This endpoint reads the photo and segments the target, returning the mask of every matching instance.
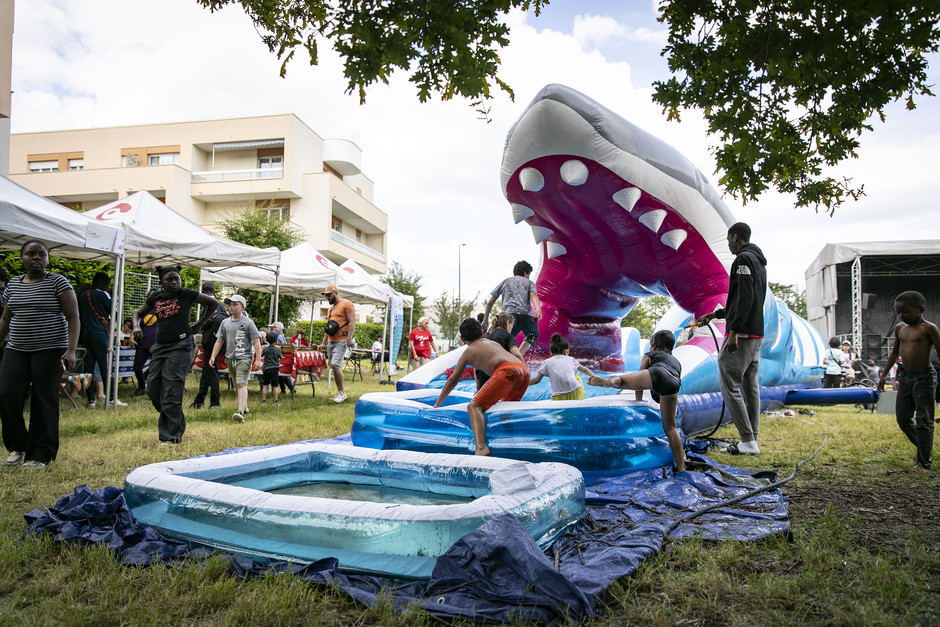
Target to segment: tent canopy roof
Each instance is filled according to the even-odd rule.
[[[893,256],[940,255],[940,240],[916,240],[912,241],[881,241],[850,243],[828,243],[823,249],[805,272],[805,277],[808,279],[822,271],[826,267],[854,260],[859,257],[886,256]]]
[[[281,266],[278,281],[278,293],[306,300],[325,300],[321,293],[329,284],[335,284],[343,297],[353,302],[379,304],[386,302],[386,294],[395,292],[357,265],[352,268],[350,260],[343,264],[345,270],[331,261],[305,241],[298,245],[281,252]],[[255,268],[241,267],[223,268],[210,268],[203,271],[202,276],[204,280],[267,293],[275,292],[275,283],[271,274]],[[413,297],[402,294],[406,307],[413,307]]]
[[[120,225],[97,224],[86,216],[55,203],[15,183],[4,177],[0,177],[0,249],[19,249],[27,240],[36,239],[45,242],[54,256],[110,262],[120,253],[120,245],[124,238],[124,232]]]
[[[261,266],[268,268],[266,275],[273,280],[273,272],[280,262],[280,251],[273,247],[262,249],[222,237],[192,222],[176,212],[148,192],[141,191],[98,208],[88,211],[84,215],[103,224],[123,227],[126,232],[125,257],[127,263],[140,266],[169,265],[176,264],[199,267],[223,267],[240,265]]]

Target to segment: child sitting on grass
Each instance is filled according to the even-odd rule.
[[[552,401],[573,400],[583,400],[585,396],[583,382],[577,373],[581,372],[589,376],[594,376],[593,372],[568,355],[569,349],[569,343],[558,333],[554,333],[551,337],[550,351],[552,356],[541,364],[535,376],[531,378],[529,386],[535,385],[540,382],[545,375],[549,378],[552,390],[551,397]]]
[[[262,349],[261,354],[263,363],[262,370],[261,405],[265,404],[267,395],[268,388],[271,387],[273,404],[278,406],[279,382],[279,373],[280,361],[282,357],[282,352],[277,344],[279,337],[277,330],[269,330],[266,336],[267,345]]]
[[[616,388],[636,391],[636,400],[642,400],[642,390],[652,390],[653,401],[659,402],[663,428],[675,460],[676,473],[686,471],[683,446],[676,424],[677,398],[681,383],[681,363],[671,354],[675,343],[675,335],[667,330],[660,330],[653,335],[650,342],[650,351],[645,354],[637,372],[619,375],[607,379],[595,375],[590,377],[589,384],[595,386]]]

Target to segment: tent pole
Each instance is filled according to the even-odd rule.
[[[274,306],[273,319],[269,322],[269,326],[273,322],[278,320],[279,312],[279,286],[280,268],[278,265],[275,270],[275,288],[273,298],[273,308]]]
[[[122,317],[123,307],[124,259],[122,254],[115,261],[115,267],[112,290],[111,324],[109,334],[107,365],[107,372],[111,374],[106,380],[105,394],[106,398],[105,409],[115,408],[118,395],[118,389],[120,358],[119,325]]]
[[[391,360],[390,345],[390,337],[386,337],[387,333],[390,308],[391,296],[387,297],[384,317],[383,330],[383,349],[381,353],[379,379],[381,384],[384,370],[387,366],[385,359],[386,351],[389,355],[389,361]]]
[[[408,328],[410,334],[410,329],[413,329],[413,305],[410,310],[409,317],[409,324]],[[409,346],[408,357],[408,370],[409,372],[413,371],[412,364],[410,348]],[[404,338],[404,328],[402,331]]]

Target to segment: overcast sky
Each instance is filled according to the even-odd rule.
[[[499,165],[507,131],[542,86],[557,82],[577,89],[679,149],[714,182],[714,166],[701,117],[688,112],[681,123],[667,122],[650,98],[652,81],[669,76],[660,52],[666,33],[656,21],[654,3],[613,0],[555,0],[540,17],[518,13],[510,15],[512,45],[503,51],[501,77],[515,89],[515,102],[500,94],[489,103],[491,121],[486,124],[466,102],[421,103],[404,73],[368,90],[366,105],[343,93],[346,85],[339,60],[326,44],[320,47],[320,65],[310,68],[299,50],[284,80],[278,77],[280,62],[265,48],[249,19],[235,6],[212,15],[193,0],[21,0],[16,3],[13,66],[12,132],[143,124],[294,112],[322,137],[353,139],[363,151],[363,172],[375,182],[375,204],[389,215],[389,258],[422,276],[423,293],[430,298],[457,289],[459,253],[462,295],[487,294],[523,258],[537,265],[538,253],[527,225],[514,225],[499,183]],[[804,286],[804,272],[826,243],[837,242],[940,238],[940,205],[937,201],[937,147],[940,143],[940,105],[935,98],[921,98],[915,111],[892,105],[886,123],[874,122],[874,132],[864,136],[859,158],[837,171],[865,184],[866,197],[839,209],[835,217],[792,207],[792,199],[771,193],[745,207],[727,195],[725,200],[737,218],[752,224],[754,240],[768,255],[768,280]],[[934,55],[931,77],[936,84],[940,59]]]

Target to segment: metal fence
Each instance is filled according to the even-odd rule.
[[[158,276],[154,274],[130,272],[125,272],[125,281],[123,293],[123,312],[121,318],[121,322],[126,319],[131,317],[131,314],[143,305],[150,290],[151,289],[159,289],[159,281]]]

